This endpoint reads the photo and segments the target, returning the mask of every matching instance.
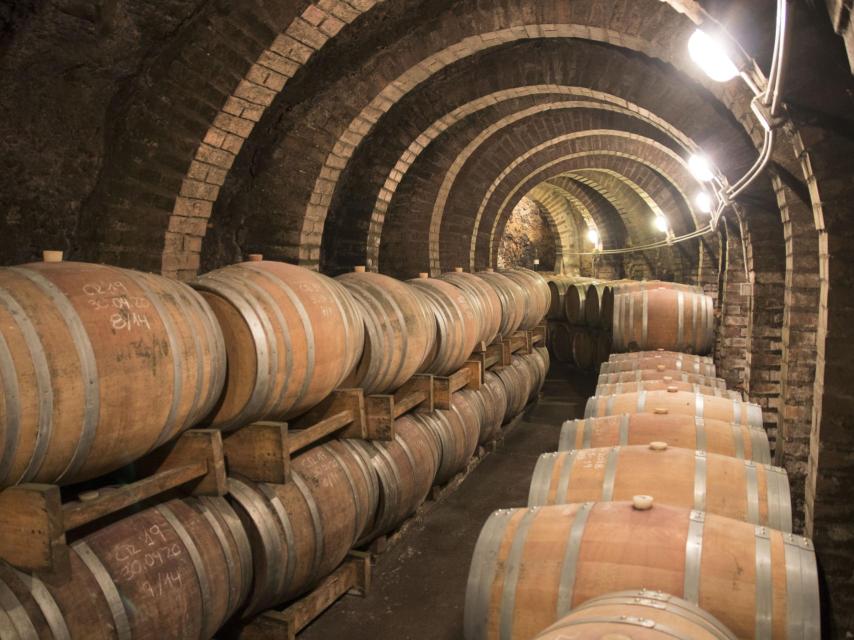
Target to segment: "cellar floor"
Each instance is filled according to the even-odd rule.
[[[340,638],[350,640],[460,640],[462,636],[464,597],[470,560],[481,527],[492,511],[500,508],[525,506],[533,470],[540,453],[556,450],[561,421],[583,415],[585,401],[596,385],[593,375],[580,376],[553,365],[539,401],[528,409],[523,419],[507,435],[503,445],[484,459],[470,474],[458,489],[425,515],[423,520],[407,530],[395,546],[379,556],[373,569],[371,590],[366,598],[345,596],[323,614],[299,636],[299,640],[331,640]]]

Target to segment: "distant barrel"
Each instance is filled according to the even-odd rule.
[[[714,364],[684,358],[681,354],[672,354],[668,355],[658,355],[603,362],[600,368],[600,373],[615,373],[647,369],[662,371],[669,370],[674,370],[697,374],[710,377],[716,377],[716,369]]]
[[[598,378],[598,384],[611,384],[631,382],[642,382],[659,380],[668,382],[673,380],[685,383],[698,384],[726,390],[726,380],[717,377],[663,368],[660,371],[657,367],[652,369],[637,369],[612,373],[601,372]]]
[[[584,315],[585,321],[588,326],[606,329],[610,329],[612,326],[614,306],[614,295],[612,287],[606,283],[590,283],[587,288],[584,301]]]
[[[626,353],[618,353],[610,354],[608,361],[617,361],[632,360],[661,357],[678,357],[685,361],[710,364],[714,364],[714,359],[710,356],[683,353],[658,349],[659,350],[642,351],[638,351]]]
[[[579,325],[586,325],[585,308],[585,303],[587,288],[587,284],[572,284],[566,290],[564,294],[564,315],[566,319],[570,324]]]
[[[494,439],[500,434],[507,410],[508,401],[507,392],[499,377],[491,371],[485,371],[480,393],[483,397],[484,405],[486,410],[479,440],[482,444]]]
[[[687,391],[715,397],[724,397],[740,401],[744,400],[742,395],[739,391],[724,390],[716,386],[710,386],[677,381],[654,380],[648,381],[607,384],[600,384],[596,387],[595,395],[607,395],[627,393],[635,393],[641,391],[658,391],[674,389],[678,391]]]

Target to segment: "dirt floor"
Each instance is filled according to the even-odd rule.
[[[528,409],[523,419],[506,436],[504,443],[477,466],[455,492],[446,497],[405,533],[397,543],[377,558],[373,570],[371,590],[366,598],[346,596],[335,604],[299,635],[299,640],[461,640],[465,589],[471,556],[482,525],[493,511],[500,508],[525,506],[533,469],[540,454],[556,450],[562,420],[582,416],[586,398],[592,393],[595,383],[592,375],[580,377],[553,367],[538,403]]]

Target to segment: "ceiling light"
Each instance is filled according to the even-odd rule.
[[[587,232],[586,236],[589,242],[594,245],[598,245],[599,241],[599,234],[596,229],[590,228]]]
[[[700,212],[708,214],[712,212],[713,206],[713,201],[711,196],[706,192],[701,192],[696,195],[695,202],[697,207]]]
[[[667,233],[669,227],[667,219],[663,216],[656,216],[654,219],[655,228],[664,233]]]
[[[709,160],[703,155],[694,154],[689,158],[688,165],[690,171],[698,182],[711,182],[714,178],[714,174]]]
[[[721,42],[701,30],[697,29],[689,39],[688,46],[689,54],[692,59],[712,80],[719,82],[726,82],[739,75],[738,69],[727,54],[726,49]]]

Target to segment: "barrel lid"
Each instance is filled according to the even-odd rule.
[[[43,262],[48,263],[61,263],[63,260],[63,251],[55,250],[45,250],[42,252],[43,258]]]
[[[253,262],[258,262],[263,261],[263,254],[258,253],[248,254],[248,261]]]
[[[649,449],[656,451],[663,451],[668,449],[668,443],[663,441],[653,441],[649,443]]]
[[[654,499],[652,496],[646,495],[635,495],[632,499],[632,504],[634,509],[641,511],[649,510],[653,508]]]
[[[654,409],[653,413],[659,415],[667,415],[669,412],[668,408],[658,407]]]

